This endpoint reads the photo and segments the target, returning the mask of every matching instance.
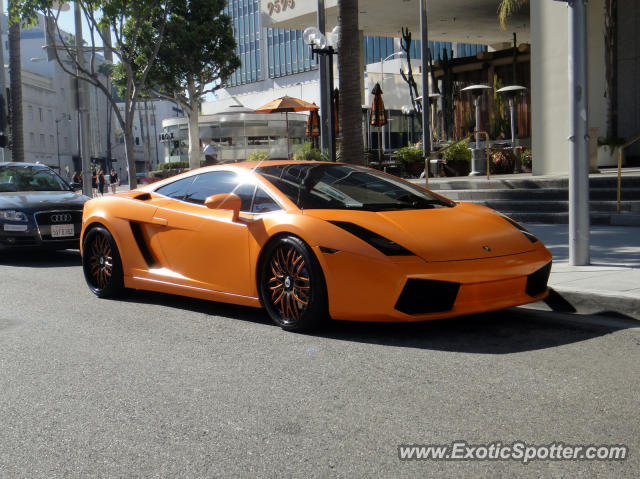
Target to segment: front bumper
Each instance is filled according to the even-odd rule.
[[[428,263],[416,258],[404,258],[393,261],[376,262],[345,252],[323,256],[321,260],[327,283],[330,314],[335,319],[366,321],[409,322],[452,317],[502,309],[538,301],[546,297],[548,293],[546,285],[550,268],[551,254],[543,247],[537,247],[531,251],[504,257],[463,261],[432,262]]]
[[[24,223],[4,221],[0,222],[0,250],[15,249],[47,249],[51,250],[72,249],[78,249],[81,229],[81,221],[82,211],[71,210],[63,211],[42,211],[28,215],[28,222]],[[67,223],[73,224],[73,236],[53,237],[52,232],[52,215],[67,215],[71,216]]]

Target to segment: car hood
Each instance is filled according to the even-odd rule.
[[[60,208],[82,209],[83,204],[90,198],[73,192],[57,191],[34,191],[32,192],[6,192],[0,193],[0,209],[17,209],[34,211],[55,209]]]
[[[480,259],[518,254],[533,250],[535,246],[523,233],[494,211],[483,206],[462,203],[450,208],[372,212],[341,210],[304,210],[304,214],[311,215],[329,221],[350,222],[374,232],[400,245],[429,262],[435,262]]]

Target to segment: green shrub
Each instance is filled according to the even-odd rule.
[[[325,155],[319,150],[313,147],[311,142],[307,142],[299,149],[294,153],[294,160],[299,161],[329,161],[326,155]]]
[[[267,153],[263,151],[255,151],[251,153],[250,153],[245,161],[256,162],[266,161],[271,159],[268,153]]]
[[[396,159],[405,169],[411,165],[418,162],[422,162],[424,160],[423,151],[421,148],[408,146],[409,147],[404,147],[398,150],[396,154]]]
[[[178,169],[188,169],[190,164],[186,161],[173,161],[175,162],[170,162],[160,163],[158,166],[159,170]]]
[[[454,145],[443,153],[443,158],[448,161],[452,160],[459,161],[465,161],[470,162],[472,158],[472,151],[467,147],[468,141],[464,141]]]

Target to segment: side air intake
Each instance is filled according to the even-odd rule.
[[[527,276],[526,293],[533,297],[541,294],[546,291],[548,279],[551,271],[552,262],[550,262],[535,272]]]

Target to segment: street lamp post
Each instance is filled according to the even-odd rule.
[[[57,156],[58,170],[60,173],[61,169],[60,151],[59,142],[59,122],[63,120],[67,120],[69,123],[71,120],[70,115],[68,116],[69,115],[63,113],[60,118],[55,120],[56,126],[56,134]]]
[[[335,133],[335,122],[333,104],[331,97],[333,90],[333,55],[337,54],[336,49],[339,32],[339,28],[337,25],[326,37],[317,27],[307,27],[303,33],[303,41],[310,46],[313,54],[315,54],[319,61],[324,62],[328,59],[329,68],[328,75],[328,81],[320,74],[320,86],[321,92],[327,94],[328,102],[328,109],[329,122],[323,117],[321,125],[328,125],[329,151],[330,161],[335,162],[336,158]]]
[[[406,57],[405,51],[399,51],[391,54],[381,60],[381,77],[380,86],[384,93],[384,62],[396,56],[402,57],[402,56]],[[385,135],[385,131],[386,125],[382,125],[382,137],[384,143]],[[390,147],[390,129],[388,132],[387,147],[391,148]],[[385,145],[383,143],[383,150],[385,149]],[[389,117],[389,121],[391,120]]]

